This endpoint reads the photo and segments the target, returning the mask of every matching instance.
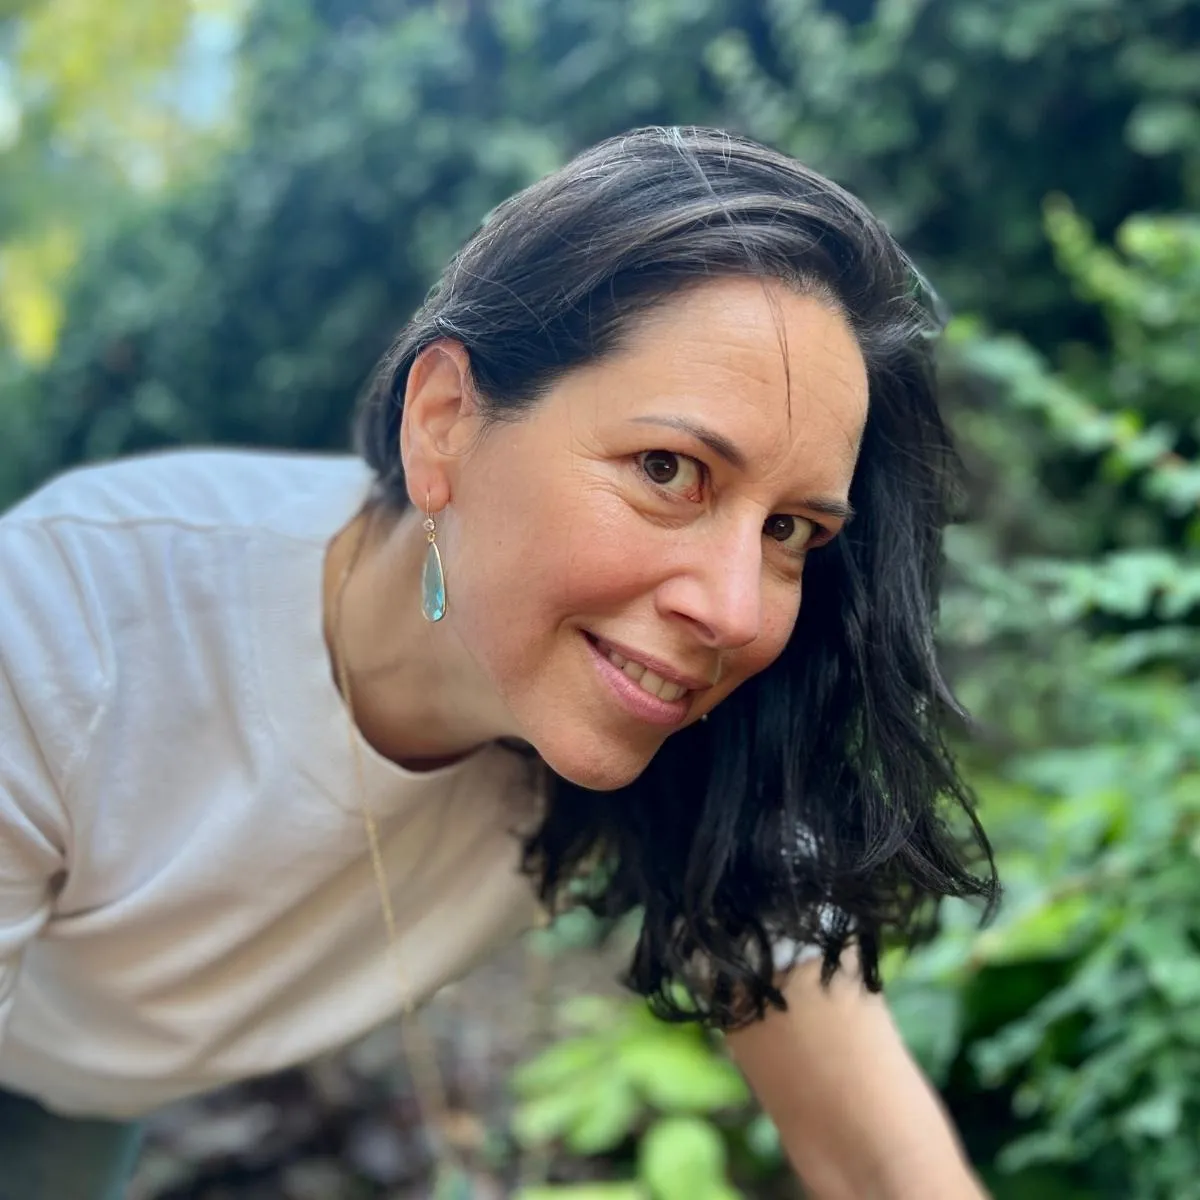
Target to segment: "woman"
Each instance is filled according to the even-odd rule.
[[[380,366],[359,419],[361,459],[182,452],[75,471],[46,486],[0,521],[6,605],[0,632],[0,980],[1,1194],[28,1200],[116,1195],[135,1146],[131,1122],[160,1103],[307,1059],[416,1004],[568,894],[610,914],[645,908],[629,980],[664,1012],[721,1026],[813,1197],[974,1197],[981,1195],[933,1096],[902,1047],[878,993],[881,937],[911,931],[939,896],[991,896],[993,878],[972,876],[940,810],[947,803],[987,852],[940,734],[953,705],[934,658],[931,624],[953,458],[930,384],[930,329],[910,264],[876,220],[851,196],[783,155],[716,131],[647,129],[601,144],[500,207],[461,251]],[[379,936],[378,880],[395,961]]]

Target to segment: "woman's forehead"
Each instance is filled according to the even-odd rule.
[[[619,353],[600,364],[591,381],[595,418],[604,423],[626,420],[644,423],[653,418],[700,424],[746,456],[775,458],[788,449],[820,444],[855,457],[866,415],[868,391],[866,367],[853,332],[839,311],[822,298],[797,292],[781,284],[751,279],[728,279],[691,288],[639,319]]]
[[[689,379],[711,374],[736,377],[748,391],[772,392],[801,374],[810,384],[866,393],[866,371],[863,357],[848,322],[836,306],[818,295],[799,292],[777,281],[746,278],[719,279],[689,288],[637,318],[626,337],[624,358],[636,360],[639,367],[658,363],[664,375],[674,371]]]

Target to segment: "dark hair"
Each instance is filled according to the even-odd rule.
[[[936,402],[931,361],[934,328],[915,269],[880,223],[850,194],[790,158],[744,138],[708,129],[649,128],[603,142],[498,207],[459,253],[382,362],[365,400],[358,429],[360,450],[377,474],[384,501],[406,505],[398,432],[407,377],[417,353],[437,338],[454,338],[468,350],[474,383],[494,420],[519,417],[564,373],[613,352],[638,315],[689,286],[723,275],[777,279],[837,302],[857,336],[869,373],[870,407],[851,497],[857,516],[841,537],[809,558],[801,618],[782,656],[699,723],[670,736],[641,777],[618,792],[595,793],[556,778],[545,822],[526,843],[525,862],[549,905],[572,893],[606,916],[645,910],[628,980],[664,1015],[736,1026],[784,1002],[774,983],[773,948],[790,943],[819,945],[828,982],[849,939],[858,944],[865,982],[877,991],[882,937],[926,934],[942,896],[996,898],[992,853],[943,737],[947,721],[962,716],[937,666],[933,637],[944,526],[950,518],[958,463]],[[970,848],[987,862],[982,876],[971,873]]]

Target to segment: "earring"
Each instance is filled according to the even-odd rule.
[[[440,554],[436,541],[436,524],[432,515],[428,510],[428,499],[426,509],[426,517],[422,527],[426,530],[427,550],[422,572],[422,613],[429,622],[439,622],[445,615],[447,607],[445,580]]]

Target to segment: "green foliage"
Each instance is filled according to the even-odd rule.
[[[242,138],[202,178],[182,179],[167,199],[122,209],[118,230],[88,240],[71,288],[57,357],[0,411],[0,434],[13,451],[0,480],[10,497],[63,464],[182,441],[326,447],[344,444],[350,401],[395,328],[410,314],[453,248],[496,202],[595,139],[647,121],[727,124],[775,142],[842,180],[883,212],[953,304],[1032,337],[1043,352],[1088,321],[1051,268],[1038,214],[1044,195],[1070,194],[1104,235],[1138,208],[1181,205],[1200,194],[1200,173],[1184,113],[1195,108],[1194,32],[1200,0],[1048,0],[1014,6],[983,0],[505,0],[492,4],[438,4],[400,0],[260,0],[250,14],[242,56]]]
[[[1200,1115],[1200,554],[1198,546],[1200,363],[1192,350],[1200,314],[1200,229],[1192,217],[1132,218],[1118,233],[1115,247],[1100,246],[1070,208],[1058,201],[1048,208],[1048,232],[1074,285],[1101,308],[1109,337],[1084,351],[1068,347],[1057,371],[1021,342],[958,330],[957,365],[991,381],[1007,412],[1035,414],[1058,447],[1093,464],[1089,490],[1064,504],[1076,516],[1076,545],[1092,552],[1066,557],[1033,544],[1006,560],[993,528],[978,527],[951,543],[960,580],[946,607],[946,634],[953,644],[983,652],[966,672],[965,687],[981,719],[1004,740],[976,753],[975,780],[1000,853],[1008,897],[1000,921],[980,937],[955,913],[942,939],[902,967],[894,987],[897,1010],[926,1066],[950,1088],[1007,1089],[1024,1132],[1001,1148],[995,1163],[1002,1173],[1053,1163],[1091,1181],[1100,1196],[1200,1197],[1200,1148],[1192,1135]],[[1047,497],[1027,496],[1029,516]]]
[[[100,5],[91,0],[22,0],[0,6],[0,353],[39,367],[51,357],[64,315],[61,294],[83,241],[100,234],[136,192],[154,188],[198,159],[198,151],[211,140],[216,114],[189,107],[186,64],[196,32],[203,22],[235,24],[239,0],[125,0],[119,5]]]
[[[1194,48],[1196,11],[1190,0],[1046,0],[1017,4],[985,0],[879,0],[873,3],[825,3],[820,0],[768,0],[762,5],[767,45],[743,30],[727,29],[711,46],[707,63],[723,85],[734,121],[820,166],[877,205],[956,307],[981,312],[1046,346],[1069,326],[1059,282],[1049,268],[1038,210],[1043,197],[1056,191],[1072,196],[1107,234],[1131,211],[1198,198],[1200,157],[1194,137],[1200,69]]]
[[[633,1137],[638,1139],[637,1180],[624,1195],[660,1200],[733,1200],[738,1194],[726,1180],[727,1149],[724,1137],[712,1117],[746,1117],[749,1097],[744,1080],[699,1027],[660,1023],[641,1002],[582,997],[564,1006],[562,1017],[571,1034],[516,1071],[512,1083],[521,1100],[513,1118],[513,1134],[525,1148],[559,1144],[576,1155],[591,1156],[614,1152]],[[573,1188],[542,1188],[524,1192],[525,1200],[593,1195]],[[759,1131],[757,1148],[762,1161],[777,1160],[777,1151]]]
[[[646,1200],[646,1193],[639,1183],[633,1182],[623,1183],[593,1182],[583,1184],[526,1188],[517,1193],[518,1200]]]
[[[565,1007],[563,1022],[577,1031],[517,1071],[513,1083],[523,1102],[513,1126],[521,1142],[532,1145],[563,1137],[573,1148],[588,1153],[615,1147],[630,1134],[650,1108],[669,1113],[711,1112],[745,1105],[748,1096],[743,1081],[731,1064],[710,1054],[703,1033],[698,1027],[666,1025],[654,1019],[641,1005],[626,1005],[588,996]],[[568,1095],[564,1085],[569,1082],[573,1091],[589,1093],[587,1099]],[[606,1120],[596,1122],[597,1112],[606,1114]]]
[[[658,1121],[645,1134],[639,1146],[639,1174],[654,1200],[736,1200],[741,1194],[724,1181],[727,1154],[725,1145],[713,1124],[696,1117],[672,1117]]]

